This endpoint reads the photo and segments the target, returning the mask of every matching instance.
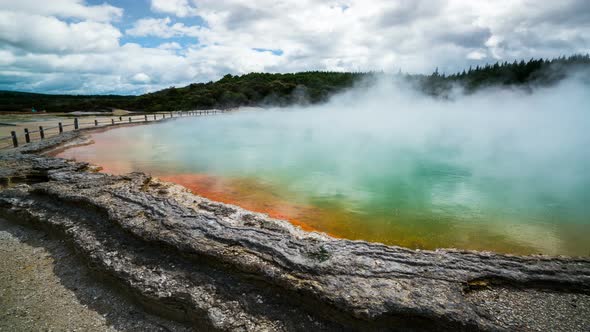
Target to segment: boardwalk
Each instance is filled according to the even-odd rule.
[[[8,149],[20,146],[32,142],[58,135],[64,132],[82,129],[85,128],[114,126],[135,123],[156,122],[169,119],[176,118],[210,115],[227,112],[225,110],[200,110],[196,111],[186,111],[164,112],[127,115],[123,116],[79,117],[74,118],[52,119],[54,120],[32,123],[30,127],[27,122],[15,124],[13,124],[8,128],[11,134],[0,137],[0,149]]]

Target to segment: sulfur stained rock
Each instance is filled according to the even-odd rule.
[[[480,308],[473,294],[483,291],[493,293],[496,288],[525,299],[528,290],[552,290],[557,302],[561,298],[568,302],[574,293],[590,304],[590,259],[584,258],[533,256],[523,257],[482,252],[451,250],[422,251],[359,241],[335,239],[323,234],[306,232],[286,222],[224,204],[213,202],[193,194],[181,187],[151,178],[141,173],[115,176],[93,172],[89,165],[45,156],[38,153],[52,147],[47,139],[43,144],[0,155],[0,178],[21,180],[16,183],[6,180],[0,195],[0,215],[11,220],[30,223],[54,232],[66,239],[97,273],[123,286],[129,294],[143,303],[145,307],[171,319],[186,321],[201,330],[279,331],[284,330],[381,330],[398,329],[421,330],[501,330],[519,325],[517,315],[508,324],[492,317],[494,303],[486,296],[486,311]],[[73,134],[69,138],[56,140],[54,145],[80,138]]]

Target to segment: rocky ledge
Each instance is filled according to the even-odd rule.
[[[585,330],[590,329],[590,258],[504,255],[486,252],[450,250],[414,250],[372,243],[331,238],[323,234],[306,232],[285,222],[229,205],[214,202],[195,195],[183,188],[139,173],[117,176],[99,173],[90,165],[46,156],[42,152],[59,144],[79,140],[83,132],[70,133],[16,150],[0,154],[0,216],[15,222],[31,224],[56,234],[66,240],[96,273],[97,277],[112,283],[147,309],[168,318],[184,322],[199,330],[263,331],[304,330],[473,330],[533,329],[547,327],[537,323],[544,318],[564,329]]]

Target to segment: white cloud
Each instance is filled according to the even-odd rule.
[[[119,46],[119,38],[121,34],[118,29],[107,23],[101,23],[89,21],[84,21],[76,23],[66,23],[54,17],[50,17],[20,13],[0,11],[0,41],[7,44],[29,51],[44,53],[49,52],[61,53],[66,52],[103,52],[115,49]]]
[[[126,33],[132,36],[154,36],[162,38],[169,38],[177,36],[190,36],[195,37],[199,35],[200,31],[200,27],[190,27],[180,23],[171,24],[171,18],[167,17],[162,19],[148,18],[141,19],[136,21],[131,29],[126,30]]]
[[[590,25],[568,23],[577,15],[590,16],[583,0],[567,0],[558,4],[532,3],[528,0],[484,2],[461,0],[400,0],[396,1],[378,0],[321,1],[303,0],[296,2],[257,1],[231,0],[225,1],[203,0],[198,2],[199,15],[207,22],[209,29],[203,29],[198,36],[202,43],[229,46],[240,48],[257,47],[283,50],[288,70],[310,69],[359,70],[378,70],[395,71],[399,68],[412,72],[427,72],[439,67],[446,71],[457,71],[475,61],[485,61],[488,53],[499,60],[519,58],[558,56],[563,53],[588,52],[590,45]],[[563,12],[561,19],[549,18],[552,12]]]
[[[8,69],[4,68],[0,69],[0,76],[5,79],[13,79],[17,81],[13,84],[11,88],[23,90],[35,90],[43,87],[45,91],[56,92],[63,91],[71,93],[131,93],[164,88],[173,85],[188,84],[199,79],[199,73],[188,60],[172,51],[155,48],[144,48],[139,45],[128,43],[110,52],[104,53],[52,54],[29,53],[14,58]]]
[[[190,4],[188,0],[151,0],[151,9],[156,12],[176,15],[177,17],[197,16],[197,9]]]
[[[476,50],[467,54],[467,59],[476,60],[481,60],[486,58],[487,56],[487,55],[484,51],[480,50]]]
[[[552,57],[565,54],[590,52],[590,3],[586,0],[563,0],[558,3],[521,0],[473,1],[463,0],[310,0],[288,1],[260,0],[201,0],[151,1],[151,10],[171,16],[162,18],[144,18],[133,22],[125,35],[148,38],[150,47],[130,43],[122,44],[122,34],[118,27],[123,10],[108,4],[92,6],[81,0],[56,0],[45,3],[31,0],[10,1],[0,0],[0,83],[0,88],[47,89],[82,92],[132,92],[217,79],[227,73],[238,74],[254,71],[287,72],[310,70],[383,70],[391,72],[429,72],[437,68],[447,73],[487,61],[511,61],[515,59],[535,57]],[[63,77],[84,77],[77,87]],[[258,49],[281,50],[281,55],[254,51]],[[191,21],[204,21],[204,26],[190,25]],[[168,39],[190,37],[186,42]]]
[[[123,9],[112,6],[105,3],[94,6],[87,6],[83,0],[53,0],[49,1],[29,0],[0,0],[0,10],[49,16],[68,17],[98,21],[108,21],[120,18],[123,14]]]
[[[137,73],[139,74],[135,74],[132,78],[132,81],[138,83],[148,83],[152,80],[151,79],[147,74],[143,73]]]
[[[179,50],[183,48],[179,43],[175,42],[169,42],[167,43],[163,43],[158,46],[159,49],[170,50]]]

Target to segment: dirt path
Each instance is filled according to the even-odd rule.
[[[167,321],[146,313],[108,287],[93,278],[92,273],[61,241],[51,238],[44,232],[25,227],[0,219],[0,331],[182,331],[189,330],[180,325]]]

